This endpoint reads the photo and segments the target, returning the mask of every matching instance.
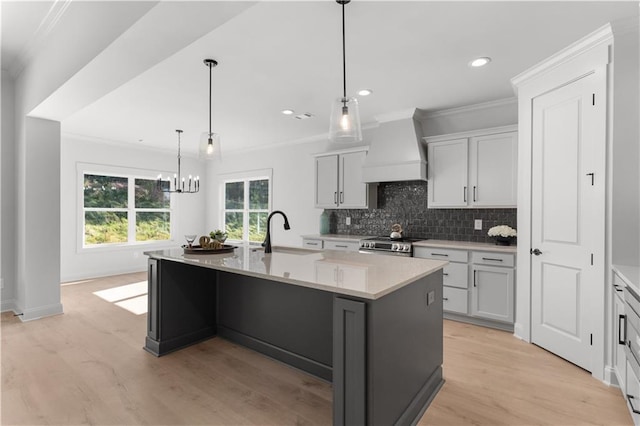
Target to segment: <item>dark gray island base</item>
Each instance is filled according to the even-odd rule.
[[[148,266],[149,298],[148,325],[145,349],[157,357],[217,335],[250,348],[331,382],[334,390],[333,416],[335,425],[407,425],[416,424],[444,382],[442,372],[443,351],[442,318],[442,269],[437,270],[376,299],[362,298],[325,290],[159,258],[150,257]]]

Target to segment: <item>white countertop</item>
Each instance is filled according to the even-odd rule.
[[[371,238],[374,236],[360,235],[356,235],[334,234],[313,234],[309,235],[302,235],[301,238],[329,240],[334,241],[359,241],[367,238]]]
[[[640,294],[640,267],[636,266],[622,265],[613,264],[612,267],[615,273],[623,279],[626,285],[632,287],[636,293]]]
[[[425,240],[412,243],[414,247],[433,247],[453,249],[499,252],[506,253],[511,253],[515,254],[517,251],[517,246],[514,245],[510,246],[504,246],[493,244],[461,241],[439,240]]]
[[[144,252],[152,258],[168,260],[292,284],[327,291],[369,299],[377,299],[444,267],[449,262],[398,256],[388,256],[329,250],[312,250],[294,247],[274,247],[272,254],[265,254],[260,247],[243,245],[236,248],[232,253],[218,254],[184,254],[182,249],[173,249]]]

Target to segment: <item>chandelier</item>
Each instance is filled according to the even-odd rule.
[[[189,174],[188,181],[183,177],[181,175],[181,152],[180,148],[181,144],[181,137],[182,130],[177,129],[178,139],[177,171],[177,174],[173,175],[173,186],[170,177],[165,180],[163,180],[161,175],[158,175],[157,182],[157,187],[166,193],[195,193],[199,192],[199,176],[193,177]]]

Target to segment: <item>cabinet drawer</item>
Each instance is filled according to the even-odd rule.
[[[317,239],[303,239],[303,247],[313,249],[322,249],[323,247],[323,240]]]
[[[427,247],[414,247],[414,256],[416,257],[442,260],[446,260],[454,262],[461,262],[465,263],[468,262],[468,252],[463,250],[456,250],[446,249]]]
[[[626,399],[635,426],[640,424],[640,415],[633,412],[634,409],[640,411],[640,382],[634,371],[632,363],[635,361],[627,360],[626,373]]]
[[[455,288],[447,287],[443,287],[443,310],[453,312],[464,314],[468,314],[468,294],[467,290]]]
[[[468,288],[468,267],[466,263],[450,263],[443,268],[443,284],[446,286],[456,287],[465,289]]]
[[[514,255],[510,254],[491,252],[472,252],[472,263],[477,264],[481,264],[497,266],[501,266],[514,267]]]
[[[359,251],[359,241],[332,241],[324,240],[324,249],[340,250],[347,251]]]

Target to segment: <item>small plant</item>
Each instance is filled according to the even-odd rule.
[[[500,225],[492,227],[488,231],[488,235],[495,237],[506,237],[504,238],[513,237],[517,237],[517,231],[509,226],[507,225]]]
[[[226,240],[228,235],[227,232],[221,231],[223,230],[216,229],[215,231],[211,231],[210,234],[210,238],[218,241],[223,242]]]

